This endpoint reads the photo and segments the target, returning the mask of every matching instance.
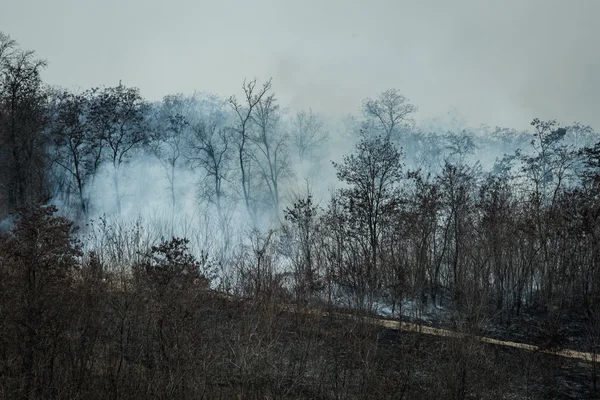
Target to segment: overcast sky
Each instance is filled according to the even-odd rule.
[[[481,124],[523,127],[534,117],[555,118],[564,124],[579,120],[600,130],[600,0],[435,0],[295,0],[23,0],[0,0],[0,30],[49,61],[44,77],[47,82],[71,88],[123,84],[139,87],[146,98],[159,99],[166,94],[199,90],[214,92],[224,96],[239,93],[244,77],[264,79],[272,75],[274,88],[283,105],[293,108],[308,107],[327,113],[348,113],[357,111],[362,98],[375,95],[388,88],[398,88],[419,107],[419,118],[435,116],[455,108],[473,125]]]

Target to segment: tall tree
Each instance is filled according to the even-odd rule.
[[[463,286],[468,282],[466,267],[467,256],[465,249],[469,235],[473,231],[472,226],[471,212],[474,183],[474,178],[471,169],[464,165],[454,165],[446,162],[442,171],[438,178],[439,189],[444,210],[442,222],[444,226],[443,251],[445,255],[444,261],[447,268],[446,276],[450,277],[452,286],[454,290],[455,300],[463,306],[465,298],[463,294],[467,288]]]
[[[206,182],[202,195],[216,206],[220,221],[224,223],[224,207],[223,202],[226,195],[225,189],[223,183],[227,179],[231,158],[230,154],[231,140],[231,132],[227,127],[220,125],[218,121],[208,121],[202,120],[194,125],[192,129],[193,132],[189,142],[189,148],[188,161],[194,166],[202,168],[206,174],[205,178]]]
[[[78,94],[65,91],[57,95],[53,114],[52,135],[55,153],[53,160],[73,181],[78,198],[79,210],[87,220],[89,212],[89,199],[86,192],[102,161],[102,139],[92,129],[89,118],[91,102],[91,91]]]
[[[90,118],[98,135],[106,148],[107,157],[113,167],[113,180],[115,189],[117,210],[121,214],[121,195],[119,185],[120,167],[129,159],[133,151],[148,140],[147,123],[147,113],[150,107],[142,98],[137,88],[129,88],[119,83],[119,86],[106,88],[100,91],[96,91],[96,95],[91,107]]]
[[[248,170],[247,166],[249,158],[247,147],[249,139],[249,128],[254,109],[271,88],[271,78],[258,89],[256,87],[256,78],[248,83],[245,79],[242,85],[242,89],[244,93],[244,99],[242,103],[237,100],[235,96],[231,96],[228,101],[237,118],[237,123],[234,128],[236,135],[237,149],[243,200],[247,210],[255,220],[256,216],[252,210],[250,204],[250,195],[248,179]]]
[[[255,146],[255,150],[251,153],[253,158],[256,162],[260,169],[262,177],[268,188],[271,200],[272,206],[275,212],[279,212],[279,202],[280,192],[279,187],[281,178],[289,172],[289,166],[288,135],[281,131],[279,124],[280,119],[279,106],[273,94],[265,97],[263,96],[256,106],[255,112],[252,118],[256,128],[254,133],[250,137]]]
[[[368,253],[364,273],[368,286],[374,290],[378,284],[377,271],[381,236],[384,231],[384,221],[398,210],[400,198],[399,182],[404,176],[403,172],[402,153],[387,139],[380,136],[372,137],[363,136],[356,147],[356,153],[344,157],[342,163],[332,163],[337,170],[338,179],[348,185],[348,188],[341,189],[338,196],[346,211],[355,230],[355,234],[366,238]]]
[[[189,106],[189,101],[182,95],[170,95],[164,97],[162,101],[153,114],[151,134],[150,148],[159,161],[165,171],[168,182],[171,201],[171,218],[173,222],[177,202],[176,193],[177,184],[176,186],[177,171],[184,159],[185,147],[190,136],[190,122],[186,115],[186,110]]]
[[[530,123],[534,128],[533,137],[531,144],[533,148],[533,154],[526,154],[522,156],[523,168],[533,183],[535,196],[539,196],[541,202],[550,202],[554,203],[557,194],[563,184],[566,172],[574,160],[572,149],[562,143],[567,133],[567,129],[558,126],[557,122],[553,120],[549,121],[542,121],[536,118]]]
[[[448,155],[447,159],[450,163],[458,165],[466,165],[467,157],[474,154],[478,147],[476,143],[472,132],[464,130],[459,133],[450,132],[444,136],[447,143],[446,148]]]
[[[48,126],[47,93],[43,85],[40,74],[47,62],[36,58],[35,52],[20,49],[10,37],[0,33],[0,150],[0,176],[0,187],[7,200],[5,206],[8,210],[14,209],[47,194],[50,188],[47,181],[48,161],[47,152],[48,140],[46,132]]]
[[[389,89],[379,94],[375,99],[368,98],[363,101],[363,114],[370,122],[374,124],[380,134],[387,140],[395,141],[399,139],[403,125],[412,123],[409,116],[417,110],[416,106],[409,102],[407,98],[400,93],[398,89]]]
[[[521,158],[523,170],[531,185],[529,192],[529,202],[535,223],[536,233],[536,239],[539,244],[540,250],[539,268],[542,275],[544,298],[550,302],[554,294],[557,259],[552,255],[557,248],[552,248],[551,242],[555,225],[555,219],[549,216],[558,212],[556,206],[568,172],[575,159],[573,150],[569,146],[562,144],[567,131],[564,127],[559,127],[556,121],[542,121],[536,118],[530,123],[534,127],[533,138],[530,142],[534,151],[530,154],[524,154]]]

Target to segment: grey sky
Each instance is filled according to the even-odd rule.
[[[50,63],[44,77],[48,83],[81,88],[117,84],[120,78],[124,84],[138,86],[148,99],[158,99],[169,93],[205,90],[224,95],[238,94],[244,77],[273,78],[274,89],[283,104],[292,108],[309,107],[328,113],[348,113],[357,111],[362,98],[396,86],[419,107],[419,118],[437,115],[456,107],[471,123],[523,127],[534,117],[555,118],[564,123],[579,121],[600,129],[600,34],[598,28],[600,0],[522,0],[500,1],[470,0],[403,1],[383,0],[278,0],[216,0],[2,0],[0,11],[0,30],[12,36],[25,48],[35,50]]]

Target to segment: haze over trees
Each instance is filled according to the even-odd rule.
[[[427,129],[415,119],[416,106],[396,88],[366,98],[352,121],[344,126],[311,109],[291,112],[276,98],[276,81],[243,80],[239,93],[226,99],[209,93],[171,94],[156,102],[145,100],[139,89],[120,82],[115,86],[76,91],[47,86],[40,77],[47,63],[0,32],[0,397],[11,398],[354,398],[495,398],[509,392],[531,396],[561,396],[559,375],[569,368],[584,368],[580,396],[600,395],[597,368],[574,366],[558,358],[525,351],[521,362],[468,336],[460,339],[424,339],[422,335],[379,330],[366,322],[297,312],[314,308],[440,324],[471,335],[496,334],[553,349],[567,347],[598,353],[600,330],[600,136],[590,126],[533,119],[529,132],[506,128]],[[344,140],[335,135],[344,129]],[[335,144],[347,144],[343,152]]]

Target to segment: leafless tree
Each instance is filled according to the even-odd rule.
[[[276,213],[279,212],[280,190],[281,178],[289,174],[289,150],[288,141],[289,137],[281,128],[279,124],[280,120],[279,107],[273,94],[264,97],[258,102],[252,119],[256,128],[254,133],[250,137],[254,145],[255,150],[251,153],[253,158],[260,169],[262,177],[269,191],[272,206]]]
[[[240,169],[240,176],[243,200],[247,211],[255,218],[255,213],[252,212],[250,202],[249,179],[247,166],[249,158],[247,146],[249,141],[249,128],[252,116],[255,108],[261,100],[271,88],[271,78],[258,89],[256,87],[256,79],[248,82],[245,79],[241,87],[244,93],[244,100],[240,103],[235,96],[231,96],[228,101],[237,118],[237,123],[235,127],[238,160]]]
[[[297,112],[292,121],[292,140],[296,150],[299,160],[309,159],[313,159],[314,152],[327,141],[329,135],[325,128],[323,119],[311,109],[307,110],[301,110]]]
[[[219,125],[217,121],[206,121],[202,120],[194,125],[192,129],[193,133],[189,140],[188,162],[192,165],[202,168],[206,173],[204,189],[202,191],[202,196],[207,199],[216,206],[217,211],[221,227],[225,228],[225,208],[224,201],[227,196],[226,190],[223,184],[229,179],[230,165],[232,158],[230,152],[231,148],[232,134],[231,130],[227,127]]]
[[[128,88],[120,82],[118,86],[95,91],[95,98],[91,107],[90,119],[98,135],[102,138],[102,142],[106,148],[108,159],[113,167],[113,179],[115,188],[117,211],[121,214],[121,196],[119,184],[120,167],[126,162],[131,155],[132,151],[139,147],[148,140],[147,121],[147,113],[150,107],[142,98],[137,88]]]
[[[189,119],[186,115],[186,108],[190,108],[189,101],[182,95],[172,95],[164,97],[162,102],[154,113],[151,130],[152,132],[152,139],[149,144],[151,150],[157,158],[166,172],[166,176],[169,183],[169,189],[171,200],[171,218],[173,223],[177,201],[176,195],[177,189],[176,178],[177,180],[177,171],[183,163],[185,149],[190,137],[190,124]]]
[[[363,101],[363,113],[365,117],[373,122],[381,134],[388,140],[395,141],[399,139],[403,125],[411,124],[410,114],[414,113],[417,109],[406,97],[401,94],[398,89],[390,89],[383,92],[375,99],[368,98]]]
[[[94,133],[90,125],[89,116],[91,101],[91,92],[76,94],[65,91],[57,95],[52,128],[55,155],[53,161],[74,180],[80,210],[86,220],[89,214],[89,199],[86,192],[102,161],[102,139]]]

